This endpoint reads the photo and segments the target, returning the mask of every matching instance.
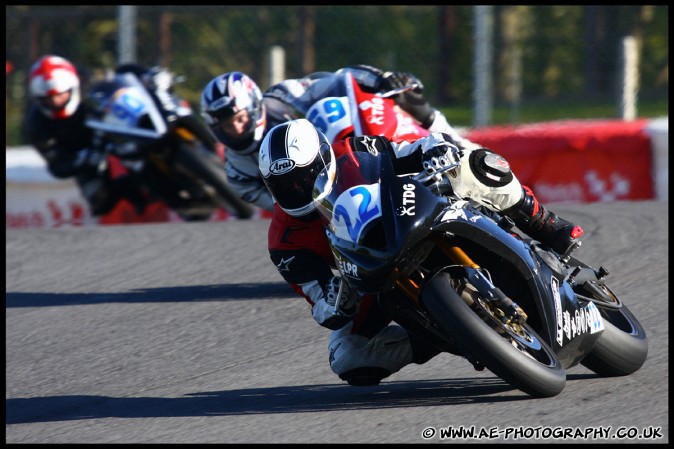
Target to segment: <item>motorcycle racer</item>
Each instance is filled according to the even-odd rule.
[[[302,78],[285,80],[270,87],[264,94],[265,104],[268,110],[268,114],[275,122],[279,123],[289,120],[304,117],[309,108],[317,101],[325,97],[325,93],[330,90],[331,86],[339,76],[345,72],[351,73],[362,90],[369,93],[381,93],[412,85],[417,86],[412,89],[393,96],[397,105],[412,116],[422,127],[432,132],[444,132],[458,138],[458,133],[449,125],[444,114],[430,105],[423,95],[424,85],[417,77],[410,73],[400,72],[383,71],[372,66],[360,64],[346,67],[333,72],[316,72]]]
[[[26,131],[28,139],[46,162],[49,173],[56,178],[74,178],[93,215],[97,216],[107,214],[123,198],[129,199],[139,212],[144,206],[144,202],[134,183],[129,176],[111,178],[104,151],[96,144],[92,131],[84,125],[90,109],[87,103],[81,101],[80,77],[73,64],[65,58],[54,55],[45,55],[37,60],[31,67],[29,75],[29,91],[32,101],[26,116]]]
[[[269,131],[262,142],[259,154],[259,167],[262,178],[276,201],[268,234],[268,248],[271,259],[286,282],[311,305],[312,316],[320,325],[332,330],[329,346],[329,363],[334,373],[351,385],[373,385],[411,363],[423,364],[440,352],[395,323],[382,311],[374,295],[360,295],[333,273],[336,267],[324,229],[325,222],[316,209],[316,201],[329,192],[313,192],[315,180],[320,172],[327,167],[328,178],[335,180],[336,159],[353,151],[388,154],[398,175],[432,170],[459,161],[456,176],[449,179],[456,196],[472,200],[493,211],[512,217],[519,229],[563,254],[567,254],[580,244],[582,229],[546,210],[536,199],[531,190],[521,185],[503,158],[485,148],[464,147],[446,133],[433,133],[416,141],[395,143],[382,136],[366,136],[352,137],[330,144],[325,136],[306,119],[297,119],[276,126]]]
[[[274,201],[259,175],[257,158],[261,142],[268,131],[275,126],[286,121],[304,117],[308,109],[317,101],[325,97],[330,87],[343,72],[347,71],[353,74],[360,87],[367,92],[383,92],[414,84],[415,88],[393,97],[399,107],[409,113],[425,128],[432,132],[445,132],[457,141],[465,140],[448,123],[443,113],[432,107],[423,96],[423,83],[413,75],[405,72],[384,71],[368,65],[353,65],[331,72],[316,72],[299,79],[288,79],[272,86],[263,93],[255,82],[245,73],[236,71],[225,73],[214,78],[204,88],[201,98],[201,111],[204,119],[218,139],[225,145],[227,174],[230,182],[244,200],[268,211],[273,211]]]

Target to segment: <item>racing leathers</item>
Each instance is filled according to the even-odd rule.
[[[249,146],[233,151],[226,150],[226,171],[230,184],[239,194],[242,199],[269,211],[273,209],[274,201],[261,178],[258,171],[258,152],[262,139],[271,128],[292,119],[304,118],[309,108],[320,99],[333,95],[341,73],[347,71],[352,74],[361,88],[368,92],[382,92],[398,86],[394,81],[415,83],[420,87],[406,94],[397,95],[393,97],[399,106],[413,115],[418,122],[431,132],[444,132],[464,146],[474,145],[460,136],[456,130],[450,126],[441,111],[431,107],[423,97],[422,91],[423,86],[419,80],[411,74],[396,72],[384,72],[374,67],[363,65],[356,65],[340,69],[335,72],[316,72],[302,78],[285,80],[272,86],[263,93],[263,100],[266,116],[266,125],[255,131],[260,133]]]
[[[400,108],[406,111],[426,129],[432,132],[443,132],[448,134],[453,138],[460,138],[459,134],[449,125],[443,113],[430,105],[423,96],[423,84],[414,75],[403,72],[385,72],[377,68],[366,65],[354,65],[340,69],[335,72],[316,72],[302,78],[285,80],[272,86],[263,93],[263,100],[267,111],[267,115],[275,125],[290,120],[304,117],[311,106],[319,100],[329,96],[333,96],[340,88],[334,85],[339,82],[339,76],[345,72],[351,73],[362,90],[371,93],[384,92],[408,84],[416,84],[418,88],[392,97]]]
[[[127,198],[135,205],[138,212],[144,205],[144,201],[134,182],[127,175],[111,179],[104,152],[96,147],[91,129],[85,126],[87,111],[86,103],[82,102],[78,107],[74,114],[67,118],[55,120],[45,116],[34,103],[29,109],[26,120],[26,130],[29,141],[45,160],[50,174],[59,179],[74,177],[82,195],[88,203],[92,215],[97,216],[110,212],[120,199]]]
[[[334,277],[335,264],[324,229],[324,221],[315,210],[305,217],[292,217],[276,205],[274,209],[268,235],[268,247],[271,259],[286,282],[311,305],[312,316],[320,325],[332,329],[329,345],[329,362],[332,369],[339,377],[353,385],[372,385],[411,363],[424,363],[437,354],[437,350],[422,343],[400,326],[392,323],[373,295],[362,295],[354,317],[346,317],[339,313],[328,296],[328,287]],[[460,166],[456,168],[457,177],[449,179],[456,195],[468,197],[480,204],[498,212],[511,208],[523,199],[524,191],[518,180],[510,171],[504,159],[487,149],[457,146],[461,150],[450,157],[460,158]],[[398,175],[423,171],[423,153],[452,138],[446,134],[434,133],[414,142],[394,143],[381,136],[369,136],[351,137],[333,144],[335,159],[351,151],[364,151],[389,154]],[[484,182],[488,171],[489,182]]]
[[[225,146],[225,168],[228,181],[233,190],[245,201],[268,211],[272,211],[274,207],[274,200],[263,181],[260,175],[258,167],[258,155],[261,139],[250,144],[248,148],[240,151],[229,151]],[[265,131],[274,127],[267,125]]]

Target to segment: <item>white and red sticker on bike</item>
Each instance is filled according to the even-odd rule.
[[[556,338],[559,345],[563,347],[564,336],[566,336],[567,343],[579,335],[588,332],[593,334],[604,330],[603,320],[597,307],[593,302],[589,302],[587,306],[578,308],[575,312],[573,316],[567,310],[563,310],[561,303],[558,280],[552,276],[551,284],[556,314],[557,329]]]

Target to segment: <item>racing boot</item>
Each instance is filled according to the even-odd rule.
[[[580,238],[584,232],[581,227],[559,217],[555,214],[547,210],[540,204],[529,187],[523,186],[523,198],[516,204],[503,212],[513,220],[515,224],[522,232],[548,246],[563,256],[567,256],[576,248],[581,245]]]

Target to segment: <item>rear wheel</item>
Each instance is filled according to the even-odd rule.
[[[580,363],[584,366],[603,377],[611,377],[628,375],[637,371],[645,362],[648,351],[648,345],[645,331],[639,322],[630,311],[605,284],[592,281],[576,288],[579,299],[592,299],[599,310],[603,319],[605,329],[592,350]]]
[[[529,325],[513,323],[506,324],[501,321],[499,311],[473,291],[472,293],[464,291],[460,295],[457,290],[462,290],[462,286],[473,287],[464,279],[454,279],[446,272],[441,272],[428,282],[421,295],[423,305],[438,324],[455,342],[471,361],[480,363],[511,385],[535,397],[549,397],[557,395],[564,389],[566,381],[566,372],[553,351]]]

